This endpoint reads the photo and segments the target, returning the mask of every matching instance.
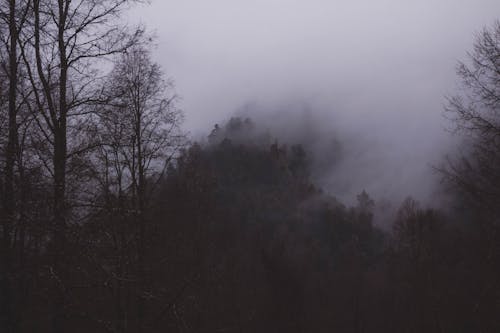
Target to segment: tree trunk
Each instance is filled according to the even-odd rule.
[[[9,92],[8,115],[8,140],[6,149],[6,153],[3,209],[4,207],[3,236],[3,257],[5,273],[3,277],[4,297],[4,303],[6,315],[6,332],[16,332],[16,319],[15,302],[12,288],[14,276],[12,241],[12,232],[15,222],[15,198],[14,171],[16,155],[17,129],[17,92],[18,70],[17,47],[18,32],[16,18],[16,0],[9,0],[9,31],[10,37],[8,54],[9,60]]]
[[[53,239],[54,243],[53,254],[53,266],[55,275],[54,280],[54,294],[53,333],[62,333],[66,330],[64,325],[66,314],[65,308],[66,304],[66,290],[69,277],[68,261],[66,259],[66,181],[67,141],[67,131],[66,127],[67,117],[67,82],[68,68],[66,51],[65,36],[67,9],[69,4],[63,0],[59,0],[58,27],[58,47],[60,64],[59,91],[59,112],[54,132],[54,153],[53,157],[54,175],[54,200],[53,204],[54,224]]]

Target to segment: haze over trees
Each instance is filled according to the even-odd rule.
[[[313,181],[312,156],[303,142],[284,142],[250,118],[234,117],[213,127],[206,141],[190,143],[181,128],[184,113],[177,108],[174,85],[152,58],[152,42],[143,28],[126,27],[120,16],[139,0],[7,0],[0,5],[0,164],[1,168],[0,327],[2,332],[395,332],[497,332],[500,328],[499,210],[500,156],[500,22],[484,29],[475,42],[469,63],[460,64],[458,70],[464,89],[449,99],[447,112],[457,133],[465,134],[462,155],[452,156],[438,169],[446,182],[443,188],[453,200],[449,207],[423,207],[414,198],[400,198],[400,209],[382,226],[374,222],[378,203],[362,188],[354,205],[348,207]]]
[[[455,131],[463,134],[467,137],[466,148],[463,156],[457,161],[451,161],[444,170],[447,178],[460,188],[472,200],[487,211],[492,213],[499,217],[500,199],[499,187],[500,171],[498,167],[500,160],[500,21],[496,21],[492,27],[484,29],[477,38],[467,63],[460,63],[457,70],[463,88],[460,94],[449,98],[449,104],[446,111],[454,126]]]

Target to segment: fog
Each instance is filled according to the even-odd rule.
[[[412,195],[421,200],[434,201],[437,177],[433,174],[431,166],[439,163],[453,141],[445,130],[447,125],[442,115],[446,95],[455,91],[455,62],[465,58],[476,33],[495,19],[500,11],[500,2],[493,0],[430,0],[412,1],[390,0],[329,1],[321,0],[256,0],[252,1],[230,0],[179,0],[165,1],[155,0],[152,5],[133,10],[131,21],[145,23],[156,35],[157,48],[155,56],[169,76],[175,80],[177,92],[181,97],[179,105],[186,113],[185,127],[194,137],[205,136],[213,126],[236,114],[249,115],[287,141],[308,141],[315,160],[317,181],[323,188],[347,202],[355,200],[355,194],[365,189],[379,201]],[[341,158],[332,163],[331,140],[340,143]]]
[[[209,332],[243,333],[266,332],[500,332],[500,45],[500,0],[36,0],[5,0],[0,3],[0,249],[0,333]]]

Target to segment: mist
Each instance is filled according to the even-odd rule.
[[[192,332],[357,332],[500,332],[500,84],[500,2],[496,0],[336,0],[171,0],[4,0],[0,4],[0,331],[10,333],[117,332],[121,333]]]
[[[168,74],[175,79],[177,91],[181,97],[181,107],[186,113],[186,127],[194,137],[206,136],[212,126],[246,109],[246,115],[283,134],[285,141],[313,141],[312,153],[316,156],[316,179],[322,187],[348,202],[355,200],[355,194],[365,189],[378,200],[391,200],[411,195],[427,203],[436,202],[436,178],[430,167],[440,163],[452,143],[443,114],[444,96],[455,89],[455,69],[457,61],[463,59],[475,35],[485,24],[493,21],[500,10],[498,1],[481,0],[402,1],[391,0],[375,1],[227,1],[157,1],[139,11],[135,11],[132,20],[146,23],[156,32],[158,45],[155,55]],[[330,159],[329,141],[333,137],[341,142],[344,159],[333,166],[318,159]],[[258,106],[251,111],[247,105]]]

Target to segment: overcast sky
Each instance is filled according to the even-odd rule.
[[[474,34],[500,17],[500,1],[495,0],[213,0],[153,0],[151,5],[133,10],[132,15],[156,32],[158,47],[154,55],[169,76],[174,79],[186,117],[185,127],[192,133],[208,132],[214,123],[222,121],[247,103],[257,103],[264,109],[282,109],[291,104],[304,103],[317,110],[322,132],[330,127],[348,132],[366,134],[366,140],[371,141],[383,152],[384,157],[358,157],[357,164],[375,163],[372,158],[384,159],[393,168],[387,172],[387,166],[366,176],[367,180],[374,177],[389,179],[407,164],[418,167],[395,184],[386,185],[399,190],[422,177],[432,160],[443,152],[438,149],[445,141],[442,113],[445,95],[453,92],[456,80],[455,67],[457,60],[463,60],[473,41]]]

